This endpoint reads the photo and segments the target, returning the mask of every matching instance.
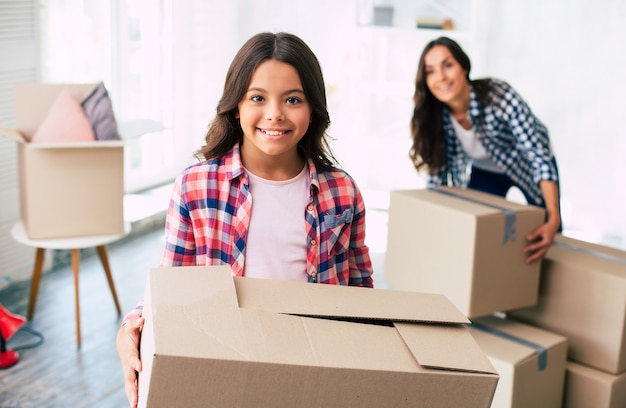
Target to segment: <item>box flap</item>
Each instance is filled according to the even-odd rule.
[[[59,94],[64,88],[68,88],[79,103],[92,93],[98,84],[96,83],[77,84],[25,83],[19,83],[14,86],[15,93],[16,115],[16,128],[29,140],[46,117],[51,106]]]
[[[26,140],[22,134],[18,131],[14,129],[1,124],[0,125],[0,135],[2,135],[10,138],[13,139],[17,142],[22,143],[26,143]]]
[[[295,315],[337,317],[358,319],[448,323],[466,323],[470,321],[445,296],[438,294],[407,292],[382,289],[375,289],[345,286],[313,284],[303,282],[279,281],[239,277],[234,277],[240,307]]]
[[[236,299],[232,296],[235,290],[233,285],[231,268],[227,266],[213,266],[209,268],[201,266],[186,266],[184,267],[171,267],[153,268],[150,272],[149,279],[150,289],[154,297],[159,299],[160,304],[170,304],[174,305],[191,304],[201,301],[208,301],[224,307],[238,307]],[[214,274],[210,280],[211,285],[207,285],[206,273]],[[182,286],[179,282],[183,273],[186,284]],[[188,288],[198,288],[192,291]]]
[[[165,354],[179,352],[184,355],[191,349],[195,355],[207,356],[225,352],[218,348],[227,338],[231,342],[232,354],[236,355],[245,348],[238,339],[242,332],[231,269],[227,266],[213,266],[209,271],[206,267],[196,266],[174,267],[154,268],[149,272],[146,298],[157,300],[151,306],[150,313],[155,321],[176,322],[176,330],[171,331],[171,325],[155,324],[155,348]],[[203,344],[195,345],[198,338],[204,338]]]
[[[394,323],[398,331],[420,365],[429,368],[434,368],[458,371],[475,372],[491,374],[497,374],[497,372],[480,347],[464,326],[430,325],[418,325],[398,322]]]
[[[29,149],[56,149],[79,148],[96,148],[100,149],[105,148],[117,148],[124,147],[125,142],[120,140],[103,140],[101,141],[69,142],[41,143],[29,143],[28,146]]]

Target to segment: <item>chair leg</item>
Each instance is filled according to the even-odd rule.
[[[75,291],[75,302],[76,324],[77,346],[79,349],[81,346],[81,338],[80,315],[79,292],[79,276],[80,254],[80,249],[72,249],[72,265],[74,281]]]
[[[108,260],[107,250],[105,245],[97,246],[97,251],[104,269],[106,276],[113,298],[117,311],[118,315],[121,315],[121,308],[118,299],[110,267]]]
[[[36,248],[36,252],[32,280],[28,307],[27,314],[28,319],[31,320],[33,317],[38,294],[39,287],[41,279],[45,254],[45,248]]]

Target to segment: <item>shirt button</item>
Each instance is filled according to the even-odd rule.
[[[306,208],[307,210],[307,211],[311,212],[315,209],[314,208],[313,204],[308,204]]]
[[[316,279],[316,275],[317,275],[316,271],[312,271],[311,273],[311,277],[312,279]]]
[[[314,246],[317,244],[316,240],[314,239],[313,238],[310,242],[311,245]]]

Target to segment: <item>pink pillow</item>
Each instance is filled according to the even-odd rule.
[[[95,136],[92,126],[83,109],[68,88],[64,88],[54,101],[46,117],[36,131],[31,139],[31,143],[52,143],[71,142],[96,141]]]

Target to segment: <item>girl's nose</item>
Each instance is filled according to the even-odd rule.
[[[265,116],[266,120],[275,121],[280,121],[284,119],[284,116],[280,105],[272,103],[267,105],[267,109],[265,113]]]

